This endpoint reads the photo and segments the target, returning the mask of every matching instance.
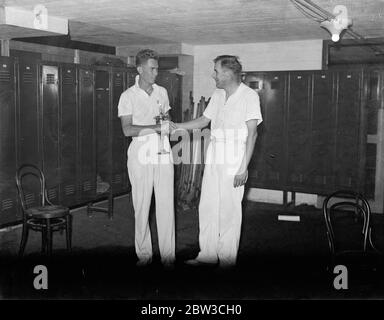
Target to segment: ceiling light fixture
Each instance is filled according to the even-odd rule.
[[[335,18],[328,20],[326,20],[320,23],[320,26],[328,31],[332,36],[332,41],[336,42],[340,40],[340,35],[342,31],[347,29],[352,25],[352,21],[348,16],[347,8],[342,5],[338,5],[334,7],[333,13],[335,16]]]

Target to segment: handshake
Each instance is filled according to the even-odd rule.
[[[161,121],[161,125],[160,130],[161,134],[168,135],[166,134],[171,134],[179,128],[177,124],[169,120],[163,120],[165,121]]]

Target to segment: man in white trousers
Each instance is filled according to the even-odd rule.
[[[139,74],[134,85],[123,92],[120,98],[118,108],[118,115],[121,119],[122,127],[125,136],[133,138],[127,152],[127,162],[128,172],[132,188],[132,197],[135,214],[135,248],[138,259],[137,266],[144,266],[151,263],[153,254],[150,229],[148,220],[153,189],[155,193],[157,233],[162,265],[166,267],[172,267],[175,260],[175,229],[174,206],[174,177],[172,153],[158,154],[160,147],[160,133],[168,132],[169,126],[167,122],[161,125],[156,124],[156,116],[159,116],[160,109],[167,113],[170,109],[168,95],[166,89],[154,83],[158,74],[158,54],[152,50],[146,49],[140,51],[136,56],[136,66]],[[168,139],[164,139],[165,148],[169,151],[170,147]]]
[[[186,130],[204,128],[211,122],[211,139],[207,151],[199,208],[199,240],[200,252],[196,258],[185,262],[190,265],[213,264],[218,264],[222,267],[231,267],[235,265],[239,246],[242,217],[242,200],[244,193],[244,186],[248,177],[248,165],[251,159],[257,137],[257,125],[262,122],[258,93],[241,82],[242,67],[237,56],[223,55],[214,59],[214,70],[213,77],[217,86],[206,109],[200,118],[184,123],[175,124],[171,123],[171,130],[182,129]]]

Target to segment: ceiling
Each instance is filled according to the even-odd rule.
[[[280,41],[311,39],[330,39],[329,34],[320,27],[318,23],[305,16],[288,0],[129,0],[0,0],[0,5],[30,10],[37,4],[43,4],[47,8],[50,15],[69,19],[71,40],[82,41],[120,47],[132,45],[138,45],[168,43],[183,43],[193,45]],[[384,0],[312,0],[316,4],[331,13],[335,5],[342,4],[347,7],[349,16],[353,19],[353,30],[366,38],[375,37],[382,37],[384,33]]]

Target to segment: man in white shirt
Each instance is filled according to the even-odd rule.
[[[242,208],[241,204],[244,193],[244,186],[248,177],[248,165],[251,159],[257,137],[257,127],[262,121],[258,94],[241,82],[242,67],[237,57],[225,55],[216,57],[213,76],[217,86],[206,109],[200,118],[185,123],[171,124],[172,129],[182,129],[186,130],[204,128],[211,122],[211,140],[208,146],[199,207],[199,238],[200,252],[196,258],[185,262],[190,265],[211,264],[219,264],[223,267],[235,266],[239,245],[242,216]]]
[[[132,187],[132,197],[135,214],[135,248],[138,259],[137,266],[144,266],[151,263],[153,254],[150,229],[148,220],[153,188],[155,193],[156,211],[156,219],[159,249],[163,265],[169,267],[173,265],[175,258],[175,230],[174,207],[174,176],[172,153],[158,154],[160,147],[160,133],[168,132],[169,125],[166,123],[161,125],[157,124],[155,119],[159,114],[161,108],[166,113],[170,110],[168,95],[166,89],[155,84],[158,73],[158,55],[152,50],[146,49],[139,52],[136,57],[136,65],[139,74],[134,85],[123,92],[120,98],[118,108],[118,115],[121,119],[122,127],[125,136],[133,138],[127,152],[127,163],[129,176]],[[170,150],[169,140],[165,139],[165,149]]]

